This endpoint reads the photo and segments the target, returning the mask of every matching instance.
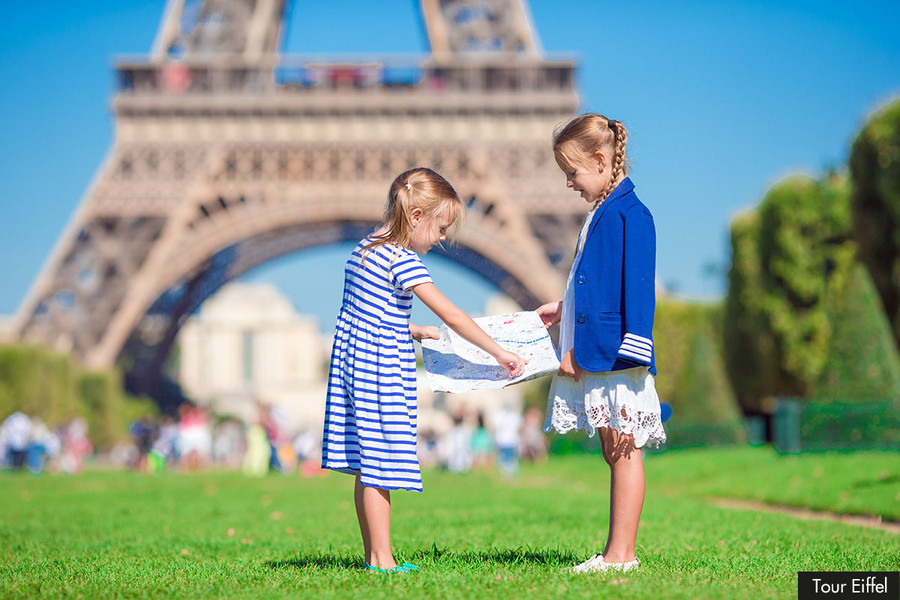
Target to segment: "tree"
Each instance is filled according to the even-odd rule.
[[[842,288],[853,260],[855,246],[850,238],[849,185],[845,177],[831,175],[822,181],[801,175],[788,178],[772,186],[757,210],[734,221],[732,228],[733,261],[729,277],[729,296],[726,305],[726,346],[727,368],[741,403],[747,410],[759,410],[767,397],[782,395],[806,395],[818,379],[825,363],[831,334],[827,300]]]
[[[725,302],[723,331],[725,368],[733,387],[736,398],[746,412],[764,412],[763,400],[774,393],[776,364],[771,358],[774,352],[774,339],[767,325],[763,311],[759,253],[758,247],[759,221],[757,211],[750,211],[733,220],[731,228],[732,262],[728,276],[729,290]]]
[[[854,142],[850,158],[850,168],[853,184],[851,204],[852,208],[854,236],[859,246],[859,256],[868,268],[892,327],[895,341],[900,342],[900,100],[896,100],[873,114]]]

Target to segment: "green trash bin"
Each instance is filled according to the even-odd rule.
[[[795,454],[801,452],[802,448],[801,439],[801,418],[803,410],[803,403],[793,398],[778,398],[773,416],[773,445],[778,452],[786,454]]]
[[[758,415],[746,416],[744,420],[745,429],[747,433],[748,443],[754,446],[760,446],[766,444],[766,420],[764,416]]]

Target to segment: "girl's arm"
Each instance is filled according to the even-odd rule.
[[[545,326],[549,328],[551,326],[560,322],[561,318],[562,305],[562,301],[555,301],[543,305],[536,309],[535,311],[541,318]]]
[[[479,327],[469,315],[460,309],[442,294],[433,283],[422,283],[412,288],[416,296],[449,327],[462,337],[491,355],[502,366],[510,370],[510,377],[517,377],[523,373],[526,361],[514,353],[504,350],[486,333]]]

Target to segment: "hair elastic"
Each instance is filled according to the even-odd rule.
[[[618,121],[614,120],[608,120],[608,126],[610,129],[617,130]]]
[[[408,182],[405,184],[408,191],[411,191],[411,184]]]

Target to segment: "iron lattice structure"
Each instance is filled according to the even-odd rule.
[[[547,60],[541,53],[523,0],[420,0],[432,53],[422,56],[326,61],[279,55],[285,0],[169,0],[149,58],[118,61],[114,142],[107,157],[16,315],[14,330],[19,338],[73,351],[87,367],[102,368],[121,362],[128,372],[131,391],[152,394],[180,325],[202,302],[225,282],[268,260],[303,248],[360,238],[380,221],[385,194],[394,175],[413,166],[430,166],[445,175],[469,203],[467,223],[449,257],[482,274],[527,309],[561,295],[583,206],[558,200],[563,184],[548,144],[554,126],[574,114],[577,107],[573,60]]]

